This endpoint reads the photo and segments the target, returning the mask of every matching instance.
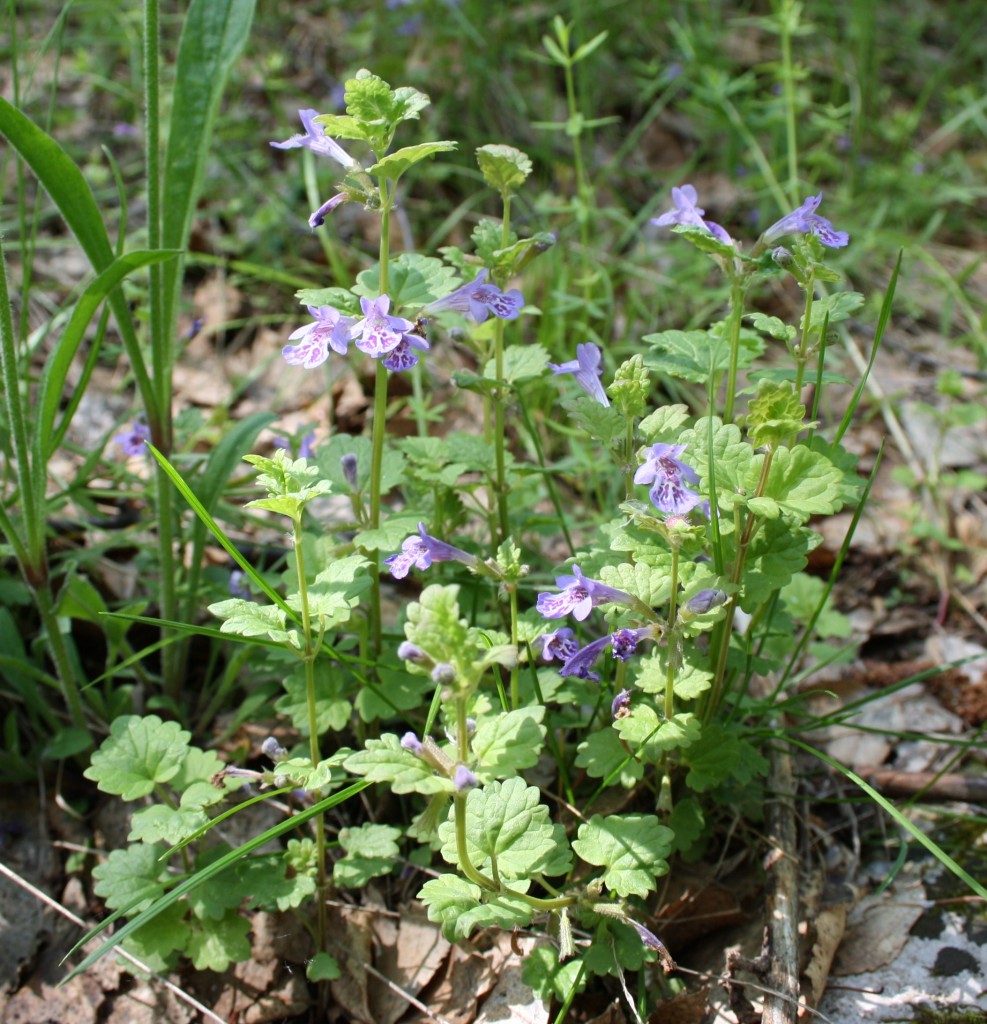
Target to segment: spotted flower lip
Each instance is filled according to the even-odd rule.
[[[570,658],[578,649],[578,645],[574,638],[574,631],[569,627],[561,627],[556,630],[547,633],[538,638],[541,644],[541,657],[546,661],[552,661],[556,658],[564,662]]]
[[[634,596],[584,576],[578,565],[573,564],[573,575],[562,575],[556,578],[556,584],[561,590],[559,594],[543,593],[539,594],[537,600],[537,609],[546,619],[561,618],[571,613],[577,620],[582,621],[588,616],[593,607],[608,603],[616,603],[634,607],[641,602]]]
[[[390,298],[385,294],[372,299],[362,296],[360,300],[363,318],[354,323],[350,332],[350,338],[355,339],[357,348],[374,358],[386,355],[394,351],[401,343],[406,332],[410,332],[414,326],[412,321],[389,314]]]
[[[283,142],[270,142],[271,147],[282,149],[305,148],[319,155],[328,157],[347,169],[357,169],[361,164],[344,151],[342,147],[326,134],[323,127],[315,123],[315,118],[321,115],[316,109],[307,108],[298,110],[299,117],[305,130],[304,133],[295,134]]]
[[[410,536],[402,543],[402,550],[384,559],[384,563],[389,569],[393,578],[404,579],[412,567],[424,570],[430,567],[432,562],[457,561],[470,567],[476,567],[480,561],[478,557],[429,535],[426,531],[425,524],[421,521],[418,525],[418,534]]]
[[[600,378],[602,374],[602,354],[600,348],[593,342],[577,344],[577,358],[561,364],[550,363],[546,364],[557,375],[571,372],[582,389],[605,408],[611,404],[603,388]]]
[[[638,468],[633,478],[634,484],[651,484],[650,497],[656,508],[669,515],[685,515],[703,502],[702,497],[690,488],[700,483],[699,476],[693,468],[680,461],[679,456],[685,451],[686,445],[671,445],[656,443],[650,447],[650,456]]]
[[[796,233],[811,233],[817,236],[825,246],[835,248],[845,247],[849,242],[849,233],[837,231],[829,220],[815,213],[821,203],[823,196],[821,192],[815,196],[808,196],[800,206],[767,228],[761,237],[760,245],[765,248],[784,235]]]
[[[330,349],[342,355],[346,354],[353,329],[353,319],[342,315],[340,311],[331,306],[309,307],[309,313],[315,318],[313,322],[297,329],[289,336],[288,341],[296,341],[296,345],[287,345],[282,348],[282,355],[289,365],[300,365],[307,369],[316,368],[328,359]]]
[[[686,225],[704,228],[720,241],[732,245],[733,241],[724,228],[715,222],[705,219],[705,210],[697,206],[698,195],[694,186],[689,183],[679,187],[673,187],[670,194],[675,208],[651,219],[650,223],[657,226]]]
[[[389,370],[396,372],[402,372],[413,368],[419,361],[418,352],[429,349],[429,342],[420,335],[413,332],[405,332],[400,342],[383,360],[383,365]]]
[[[502,319],[515,319],[524,305],[523,295],[517,288],[504,293],[495,285],[487,283],[488,269],[482,268],[475,278],[449,294],[438,299],[427,306],[424,312],[431,314],[446,311],[460,312],[479,323],[484,322],[490,314]]]

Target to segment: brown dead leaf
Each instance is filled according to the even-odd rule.
[[[465,944],[459,944],[451,948],[449,955],[434,981],[420,996],[421,1000],[435,1015],[440,1016],[451,1024],[472,1024],[476,1017],[478,1004],[491,990],[496,981],[497,973],[488,957]],[[414,1012],[406,1019],[417,1024],[423,1024],[430,1019],[419,1012]]]
[[[342,969],[340,977],[331,982],[331,989],[334,1000],[348,1015],[347,1020],[364,1024],[376,1024],[370,1009],[368,991],[369,977],[364,965],[371,963],[373,946],[372,920],[374,916],[373,912],[350,907],[329,907],[328,934],[334,938],[329,951],[339,960]]]
[[[894,961],[906,944],[910,929],[928,907],[920,883],[913,882],[910,886],[896,885],[896,893],[887,891],[878,896],[866,896],[852,912],[847,924],[847,934],[833,965],[832,974],[837,976],[852,975],[873,971]]]
[[[406,993],[415,996],[431,981],[449,953],[451,945],[442,935],[439,927],[428,920],[424,910],[418,903],[402,907],[399,919],[379,915],[372,925],[378,946],[374,966]],[[409,1007],[408,1002],[397,993],[383,985],[371,985],[369,992],[369,1005],[377,1024],[393,1024],[402,1017]]]

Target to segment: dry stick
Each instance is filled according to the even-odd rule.
[[[775,746],[770,753],[771,770],[770,783],[774,796],[768,803],[769,840],[773,847],[766,858],[767,888],[767,915],[771,964],[769,987],[772,991],[765,996],[762,1024],[797,1024],[799,1006],[798,881],[793,777],[790,753]]]
[[[140,971],[153,978],[170,991],[179,999],[201,1014],[207,1019],[220,1024],[227,1024],[224,1018],[217,1015],[173,983],[152,970],[137,957],[118,947],[116,952]],[[87,929],[85,922],[55,900],[0,862],[0,874],[2,874],[46,905],[53,909],[81,929]]]

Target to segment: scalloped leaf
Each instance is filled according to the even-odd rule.
[[[156,714],[143,717],[133,715],[116,718],[111,726],[110,735],[92,755],[90,766],[84,772],[85,777],[96,782],[99,789],[127,800],[137,799],[152,792],[156,785],[168,782],[178,774],[189,749],[190,733],[184,730],[175,722],[164,722]]]
[[[402,148],[387,155],[368,169],[368,173],[396,182],[406,171],[419,162],[439,152],[455,150],[459,144],[453,141],[437,141],[418,144]]]
[[[431,766],[413,753],[402,748],[398,735],[388,733],[377,739],[368,739],[365,749],[349,755],[343,763],[343,767],[354,774],[365,776],[370,782],[386,782],[395,794],[403,794],[415,792],[427,795],[441,793],[451,793],[455,790],[452,781],[447,777],[435,774]]]
[[[522,186],[534,167],[528,155],[510,145],[489,144],[479,147],[476,151],[477,162],[488,186],[503,193],[512,192]]]
[[[674,839],[673,831],[661,825],[654,815],[594,815],[589,822],[579,826],[578,837],[572,844],[576,854],[588,863],[604,868],[603,880],[605,885],[622,897],[633,895],[644,897],[655,888],[655,879],[668,871],[669,867],[666,858],[671,852]]]

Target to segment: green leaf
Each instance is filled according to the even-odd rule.
[[[302,646],[297,630],[286,629],[287,613],[280,608],[270,605],[263,605],[237,598],[232,598],[208,606],[208,610],[223,621],[220,632],[233,634],[246,638],[257,636],[267,637],[278,643],[301,650]]]
[[[750,322],[755,329],[777,340],[786,341],[791,341],[797,336],[798,332],[794,326],[787,324],[779,318],[758,312],[743,315],[745,319]]]
[[[674,847],[676,852],[687,853],[690,849],[703,834],[705,829],[705,818],[702,810],[698,802],[688,797],[678,800],[675,804],[669,819],[669,824],[675,836]]]
[[[776,447],[788,443],[810,424],[805,423],[806,408],[795,393],[793,385],[786,383],[776,383],[762,379],[759,383],[756,395],[751,400],[748,407],[747,426],[751,440],[755,447]]]
[[[623,740],[639,759],[658,763],[667,751],[687,747],[698,739],[701,729],[699,720],[690,712],[681,712],[666,720],[660,718],[655,710],[647,704],[637,704],[628,715],[618,718],[614,723],[614,728]]]
[[[402,253],[388,262],[388,294],[392,301],[390,315],[399,315],[399,310],[414,311],[455,290],[459,282],[455,270],[436,258],[415,253]],[[359,273],[353,289],[355,294],[369,298],[374,298],[380,295],[379,267],[375,266]]]
[[[575,958],[561,963],[558,950],[551,946],[539,945],[525,955],[522,966],[522,980],[542,999],[547,1002],[555,998],[561,1001],[565,1001],[573,990],[580,992],[587,986],[581,959]]]
[[[166,848],[158,845],[136,844],[121,850],[114,850],[104,862],[95,866],[91,872],[96,882],[93,891],[104,900],[107,906],[113,910],[127,908],[127,915],[133,915],[147,908],[162,891],[169,878],[166,862],[162,860]]]
[[[173,967],[177,959],[176,954],[184,951],[192,934],[192,929],[186,919],[186,909],[183,905],[175,904],[157,916],[154,921],[136,930],[124,944],[127,951],[138,957],[152,970],[163,971]]]
[[[173,808],[163,805],[155,805],[135,811],[131,821],[131,830],[127,841],[140,841],[151,844],[163,841],[170,846],[174,846],[191,837],[204,825],[209,821],[208,817],[199,807]]]
[[[418,515],[389,515],[377,528],[361,530],[354,536],[354,544],[360,548],[369,551],[393,552],[400,549],[403,541],[410,536],[417,533]]]
[[[164,722],[156,715],[142,717],[133,715],[119,717],[112,723],[109,736],[92,756],[91,763],[84,773],[85,777],[96,782],[103,792],[121,796],[125,800],[132,800],[150,794],[156,785],[167,782],[178,774],[188,750],[189,732],[182,730],[176,722]]]
[[[286,866],[283,861],[264,857],[245,859],[237,868],[237,887],[239,891],[250,895],[248,909],[259,908],[276,909],[283,912],[297,908],[308,902],[317,890],[317,880],[313,872],[294,872],[290,878],[286,875]]]
[[[250,923],[233,909],[218,921],[196,922],[184,950],[197,970],[225,971],[231,963],[247,960],[251,955],[251,945],[247,935],[250,930]]]
[[[730,509],[745,502],[745,494],[756,489],[757,479],[751,485],[750,478],[760,469],[760,461],[755,471],[750,469],[755,456],[754,447],[741,439],[741,433],[736,424],[723,424],[717,417],[712,420],[712,459],[714,463],[717,503],[722,509]],[[708,493],[710,486],[710,421],[706,417],[697,421],[695,426],[682,432],[678,443],[686,445],[686,461],[696,469],[703,483],[703,490]]]
[[[659,353],[644,357],[647,365],[667,375],[697,383],[705,383],[713,376],[728,370],[730,359],[730,344],[722,322],[712,326],[708,331],[684,331],[672,330],[645,336],[643,340],[650,343]],[[741,330],[738,348],[738,366],[744,370],[764,351],[764,340],[759,334]]]
[[[503,352],[503,380],[511,384],[541,376],[546,368],[550,356],[545,348],[539,344],[510,345]],[[484,376],[491,380],[497,380],[495,359],[490,359],[484,367]]]
[[[718,723],[711,723],[704,728],[701,738],[686,751],[684,759],[691,767],[686,779],[687,785],[696,792],[702,793],[732,777],[741,764],[740,742],[736,734]]]
[[[775,450],[762,495],[776,502],[783,513],[787,513],[804,522],[814,515],[825,515],[838,511],[841,506],[842,473],[826,456],[803,445],[791,449],[781,448]],[[754,473],[760,475],[760,463],[764,456],[760,456],[751,464],[749,478],[751,492],[755,489]]]
[[[512,146],[504,145],[490,144],[477,148],[476,154],[479,167],[488,186],[502,193],[512,193],[522,186],[534,167],[526,154]]]
[[[575,763],[577,767],[584,768],[590,777],[616,780],[627,790],[643,777],[644,767],[640,762],[632,757],[621,743],[618,735],[612,727],[605,727],[593,733],[579,745]]]
[[[806,529],[793,530],[792,525],[780,519],[765,521],[756,533],[749,547],[744,571],[740,602],[743,609],[751,614],[776,591],[788,584],[793,574],[805,567],[810,546],[815,546],[821,538]]]
[[[588,863],[604,868],[603,879],[605,885],[623,898],[630,895],[645,896],[655,888],[655,878],[668,872],[667,856],[671,853],[674,836],[671,830],[661,825],[654,815],[594,815],[590,821],[579,826],[578,837],[572,844],[576,854]]]
[[[230,883],[231,878],[213,877],[197,887],[188,899],[188,905],[196,917],[207,924],[222,920],[228,912],[239,906],[243,898],[243,892]],[[230,852],[225,845],[209,849],[196,858],[196,869],[200,870],[218,861]]]
[[[320,736],[328,732],[337,733],[343,730],[348,723],[353,710],[352,705],[343,695],[345,678],[337,666],[322,659],[314,664],[315,707],[317,731]],[[277,711],[290,717],[293,726],[304,736],[309,736],[309,711],[305,670],[303,665],[284,678],[285,694],[278,699],[275,706]]]
[[[667,443],[677,439],[681,426],[689,417],[689,411],[687,406],[679,404],[674,404],[660,407],[641,421],[638,428],[642,436],[649,444],[659,442]]]
[[[455,789],[449,777],[434,774],[432,767],[413,753],[402,748],[398,735],[387,733],[376,739],[367,740],[365,749],[349,755],[343,763],[343,767],[352,773],[366,777],[369,782],[386,782],[397,795],[415,792],[426,795],[438,793],[452,793]]]
[[[466,835],[467,849],[472,863],[481,870],[489,872],[496,870],[503,879],[527,879],[556,854],[556,835],[548,816],[548,808],[540,802],[540,791],[519,777],[513,777],[502,783],[498,782],[470,791],[466,803]],[[439,826],[442,856],[450,863],[461,867],[458,851],[454,811],[450,809],[451,818]]]
[[[422,704],[424,691],[431,686],[428,676],[416,676],[400,671],[378,668],[379,683],[369,679],[364,680],[364,684],[356,696],[355,706],[362,721],[369,722],[379,719],[386,719],[418,707]]]
[[[425,883],[417,895],[427,907],[429,920],[441,923],[443,933],[451,942],[467,938],[475,928],[496,927],[507,929],[527,926],[532,921],[533,908],[520,898],[509,894],[484,894],[487,902],[481,902],[481,889],[456,875],[444,874]]]
[[[845,320],[852,316],[865,303],[865,297],[859,292],[838,292],[815,299],[811,308],[810,323],[811,330],[819,330],[826,318],[831,325]],[[800,321],[800,327],[804,326],[804,315]]]
[[[672,227],[673,232],[683,236],[695,247],[701,251],[711,255],[720,256],[726,259],[733,260],[737,255],[737,251],[734,245],[717,239],[707,228],[696,225],[686,225],[678,224]]]
[[[627,421],[623,414],[614,406],[604,406],[589,396],[580,394],[577,398],[568,400],[562,403],[574,425],[608,448],[616,438],[622,438],[626,432]]]
[[[350,492],[350,485],[342,469],[341,460],[344,455],[355,455],[357,460],[357,490],[363,492],[368,491],[372,464],[372,446],[370,438],[343,434],[337,434],[318,448],[315,461],[321,475],[332,484],[333,493],[346,494]],[[381,472],[381,493],[385,494],[403,482],[405,458],[400,452],[390,449],[384,449]]]
[[[621,921],[610,918],[603,918],[598,924],[592,941],[584,953],[582,959],[588,972],[599,975],[611,974],[618,977],[622,976],[627,972],[639,971],[645,961],[647,952],[639,936],[633,928]]]
[[[394,119],[396,110],[396,99],[394,91],[384,80],[364,69],[360,69],[354,78],[346,80],[344,98],[348,115],[364,121],[380,123],[390,122]]]
[[[336,959],[324,951],[319,951],[308,963],[306,969],[307,980],[313,983],[336,980],[341,976],[341,967]]]
[[[373,127],[352,116],[327,114],[316,117],[315,122],[323,127],[325,133],[333,138],[362,141],[372,145],[380,140],[380,132]]]
[[[439,152],[451,151],[457,148],[458,143],[450,141],[436,141],[405,147],[387,155],[368,169],[368,173],[396,182],[408,169],[422,160]]]
[[[164,248],[185,250],[201,193],[207,165],[213,157],[211,138],[216,115],[229,74],[248,40],[256,0],[193,0],[184,19],[176,60],[170,118],[162,177],[163,189],[161,199],[163,212],[162,241]],[[164,267],[166,304],[173,309],[181,287],[183,262],[176,261]]]
[[[471,742],[473,754],[477,760],[476,774],[481,783],[504,777],[534,766],[537,762],[544,744],[546,729],[541,723],[545,712],[544,706],[539,705],[512,710],[507,713],[499,713],[481,719]]]
[[[347,854],[335,863],[333,870],[333,881],[338,886],[356,888],[362,887],[372,878],[389,873],[393,868],[400,851],[396,840],[401,836],[401,829],[381,824],[366,823],[357,828],[342,828],[339,833],[339,842]]]
[[[664,565],[653,567],[638,561],[636,564],[622,563],[615,566],[602,566],[599,579],[608,586],[627,592],[639,598],[650,608],[655,608],[667,602],[671,595],[671,579],[669,569]]]

